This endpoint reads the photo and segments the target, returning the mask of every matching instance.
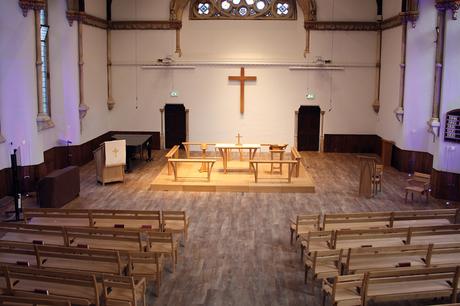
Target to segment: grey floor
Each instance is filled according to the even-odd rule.
[[[359,198],[357,194],[358,178],[358,158],[351,154],[340,154],[302,153],[306,167],[316,182],[316,194],[232,193],[166,192],[149,191],[150,184],[165,164],[164,151],[155,151],[153,163],[137,162],[135,170],[126,176],[126,182],[103,186],[96,184],[94,162],[81,168],[81,196],[66,206],[70,208],[164,209],[186,210],[191,219],[189,238],[185,248],[181,248],[177,272],[170,273],[168,263],[159,297],[153,296],[153,285],[149,289],[148,305],[322,305],[320,282],[308,287],[303,284],[303,268],[299,260],[299,254],[289,245],[289,219],[299,213],[374,211],[443,208],[444,202],[432,199],[429,204],[417,198],[414,202],[404,203],[402,190],[408,176],[391,168],[385,169],[382,192],[372,199]],[[427,305],[448,302],[440,300],[414,303],[388,303],[385,305]],[[453,207],[458,207],[458,203],[453,203]]]

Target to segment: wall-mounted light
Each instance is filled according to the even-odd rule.
[[[398,121],[402,123],[403,122],[404,114],[404,110],[401,106],[397,108],[394,113],[395,113],[395,116]]]

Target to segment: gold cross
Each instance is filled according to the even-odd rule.
[[[245,81],[256,81],[258,77],[254,76],[245,76],[245,69],[246,68],[242,67],[241,68],[240,76],[230,76],[227,78],[231,81],[240,81],[240,113],[243,114],[244,112],[244,91]]]
[[[241,145],[240,139],[243,137],[239,134],[241,133],[238,133],[237,137],[236,135],[237,141],[237,145]]]
[[[116,148],[115,147],[113,151],[111,151],[115,154],[115,158],[117,158],[117,153],[120,151]]]

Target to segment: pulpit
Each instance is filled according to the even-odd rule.
[[[359,196],[364,196],[368,198],[375,196],[375,190],[373,182],[373,178],[375,177],[376,171],[376,158],[369,156],[359,156],[360,166],[359,194]]]
[[[113,182],[124,181],[124,170],[126,162],[126,140],[116,140],[114,141],[109,141],[102,144],[93,152],[96,163],[96,175],[97,181],[103,184]]]

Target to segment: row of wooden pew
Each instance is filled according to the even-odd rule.
[[[0,268],[4,272],[0,277],[0,292],[10,300],[17,296],[33,300],[38,299],[33,305],[68,305],[68,301],[73,305],[108,305],[117,306],[145,304],[146,281],[155,281],[157,295],[159,291],[164,267],[163,261],[165,256],[170,258],[173,272],[177,263],[178,247],[177,233],[183,234],[185,243],[189,221],[184,212],[166,211],[158,212],[95,210],[39,209],[26,211],[26,220],[31,224],[17,223],[0,223]],[[6,306],[15,302],[7,300]],[[42,301],[48,297],[52,301]],[[23,306],[29,302],[24,301]]]
[[[145,228],[162,231],[183,233],[185,241],[187,239],[189,223],[189,219],[186,215],[185,211],[173,211],[169,210],[157,211],[122,210],[92,209],[64,209],[42,208],[35,209],[29,208],[23,208],[23,214],[25,223],[41,225],[61,225],[81,227],[140,228]]]
[[[298,215],[295,219],[291,220],[290,228],[291,236],[291,245],[295,236],[296,240],[301,234],[306,234],[311,231],[318,231],[342,229],[377,228],[393,228],[398,227],[421,226],[440,225],[460,223],[460,209],[438,209],[434,210],[421,210],[399,211],[377,212],[337,213],[323,214],[308,214]]]
[[[439,210],[330,214],[322,216],[314,215],[298,216],[291,226],[291,244],[294,234],[301,249],[301,258],[304,265],[306,283],[310,272],[313,280],[322,279],[324,304],[329,297],[333,305],[365,305],[370,301],[383,301],[450,296],[452,302],[456,302],[458,286],[458,267],[460,263],[460,225],[454,224],[458,221],[459,211],[454,209]],[[402,280],[408,286],[397,285]]]

